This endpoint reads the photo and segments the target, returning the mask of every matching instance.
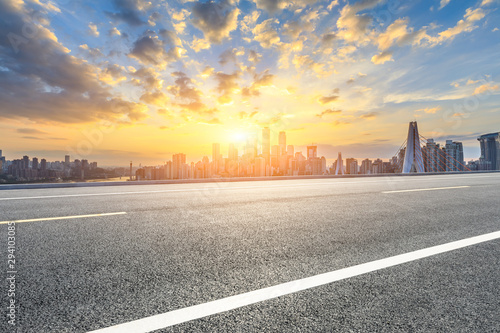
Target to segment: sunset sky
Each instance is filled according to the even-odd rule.
[[[319,144],[318,153],[332,159],[341,151],[344,157],[367,158],[390,158],[404,141],[410,121],[417,120],[421,134],[442,143],[448,138],[464,142],[466,159],[479,157],[478,135],[500,131],[500,16],[498,0],[459,1],[453,0],[402,1],[394,0],[331,1],[301,0],[143,1],[139,0],[88,1],[0,0],[0,148],[9,160],[26,155],[62,161],[65,154],[97,161],[102,165],[126,165],[131,159],[136,163],[155,165],[170,159],[173,153],[184,152],[189,162],[211,155],[211,142],[221,142],[221,152],[226,155],[228,142],[242,144],[246,137],[259,133],[263,126],[271,127],[273,144],[277,144],[278,131],[286,131],[288,144],[296,145],[296,151],[313,142]]]

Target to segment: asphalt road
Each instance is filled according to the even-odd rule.
[[[23,220],[114,213],[122,214],[24,222],[16,222],[16,327],[7,324],[8,283],[2,284],[0,301],[3,315],[0,324],[0,332],[87,332],[312,276],[500,230],[500,174],[463,174],[438,176],[292,180],[221,183],[17,190],[0,191],[0,221]],[[500,238],[368,273],[171,326],[156,332],[498,332],[500,328]],[[7,224],[0,224],[2,281],[7,277]]]

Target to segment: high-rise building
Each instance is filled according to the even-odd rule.
[[[262,155],[265,159],[265,161],[266,165],[270,165],[271,146],[270,143],[270,128],[266,127],[262,129]]]
[[[220,144],[218,143],[213,143],[212,146],[212,163],[213,175],[218,174],[220,166],[219,164],[220,158]]]
[[[357,168],[358,164],[356,159],[352,158],[347,158],[346,161],[345,173],[348,174],[356,174],[358,173]],[[355,167],[351,166],[354,164],[355,164]],[[354,172],[350,172],[354,170]]]
[[[266,176],[266,168],[265,159],[262,157],[257,157],[255,160],[255,169],[254,176],[258,177],[262,177]]]
[[[37,170],[39,166],[38,163],[39,165],[38,160],[38,158],[34,157],[32,160],[32,169],[33,169]]]
[[[444,168],[445,160],[444,155],[440,148],[440,145],[432,139],[428,139],[426,145],[423,149],[424,160],[425,168],[426,172],[436,172],[445,171],[445,166]]]
[[[451,140],[446,140],[446,144],[443,149],[446,154],[446,171],[464,171],[464,161],[463,146],[462,142],[455,142]]]
[[[70,155],[65,155],[65,167],[68,168],[70,167]]]
[[[308,160],[312,158],[316,158],[317,156],[317,146],[313,145],[309,146],[307,146],[307,158]]]
[[[364,161],[363,159],[360,169],[360,173],[363,174],[369,174],[371,173],[372,161],[369,159],[365,159]]]
[[[479,167],[482,170],[500,170],[500,132],[487,134],[481,136],[477,139],[480,143],[481,154],[480,158]]]
[[[172,169],[173,179],[183,179],[187,177],[187,175],[184,175],[184,166],[186,162],[186,155],[181,153],[177,154],[172,155]]]
[[[46,159],[41,159],[40,166],[40,170],[42,171],[46,171],[47,169],[47,163]]]
[[[293,157],[294,155],[294,146],[292,145],[288,145],[287,148],[287,155]]]
[[[286,134],[284,131],[280,131],[282,132],[279,132],[279,155],[281,156],[286,155]]]
[[[335,171],[335,175],[343,175],[345,174],[344,169],[343,161],[341,152],[339,152],[338,155]]]

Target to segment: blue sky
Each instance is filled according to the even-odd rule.
[[[339,150],[347,157],[390,158],[404,140],[409,120],[417,120],[422,135],[442,143],[447,139],[464,141],[467,159],[480,157],[476,135],[500,130],[500,65],[500,20],[498,0],[459,1],[455,0],[401,1],[394,0],[332,1],[302,0],[145,1],[139,0],[80,1],[0,0],[0,130],[13,139],[2,143],[4,153],[15,155],[28,151],[42,151],[47,157],[64,155],[104,122],[112,129],[88,153],[90,158],[103,159],[109,164],[137,155],[145,162],[163,161],[170,153],[185,152],[195,160],[210,154],[211,141],[226,144],[235,138],[255,134],[264,126],[270,126],[274,135],[285,129],[290,144],[301,146],[314,142],[320,144],[320,153],[332,159]]]

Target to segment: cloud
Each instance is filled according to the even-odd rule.
[[[0,99],[2,103],[0,110],[0,117],[15,119],[29,119],[36,122],[49,122],[72,123],[91,122],[104,119],[114,121],[137,121],[146,117],[145,109],[143,105],[125,100],[112,94],[109,85],[99,80],[100,69],[79,58],[69,54],[69,50],[59,42],[56,36],[48,27],[51,22],[47,21],[43,25],[33,22],[29,16],[30,10],[22,4],[9,2],[0,2],[0,62],[5,70],[0,71]],[[17,44],[12,44],[8,37],[9,33],[16,33],[21,34],[23,27],[31,24],[36,24],[37,36],[27,41],[22,40]]]
[[[332,73],[325,70],[325,65],[316,61],[308,55],[300,55],[296,54],[293,59],[292,62],[295,66],[295,67],[298,71],[303,72],[306,70],[310,70],[314,72],[319,77],[327,76]]]
[[[323,118],[323,116],[338,114],[342,113],[342,110],[328,109],[316,115],[316,117]]]
[[[92,23],[89,23],[88,27],[89,29],[89,34],[95,37],[98,37],[100,34],[98,30],[96,25]]]
[[[282,9],[286,8],[286,1],[282,0],[254,0],[255,4],[256,4],[257,8],[265,10],[272,14],[282,10]]]
[[[193,18],[192,22],[195,27],[202,31],[206,40],[212,43],[219,44],[225,39],[229,38],[231,32],[237,28],[238,22],[238,17],[240,10],[236,7],[232,6],[230,1],[226,0],[223,0],[219,2],[197,2],[193,7],[192,12]]]
[[[280,22],[276,19],[268,19],[256,25],[252,31],[254,36],[254,40],[258,41],[263,48],[270,48],[275,45],[279,45],[280,39],[277,30],[272,24],[277,24]]]
[[[99,78],[101,82],[104,82],[109,85],[115,85],[126,80],[127,78],[124,74],[124,68],[116,64],[112,64],[103,68],[99,74]]]
[[[252,84],[248,87],[243,88],[242,93],[242,95],[246,98],[253,96],[259,96],[260,94],[260,88],[265,87],[271,86],[275,77],[275,75],[269,73],[269,70],[265,70],[264,72],[257,74],[255,74],[253,80]]]
[[[143,0],[113,0],[114,7],[117,9],[117,12],[113,12],[105,11],[105,14],[112,18],[116,20],[122,21],[132,26],[138,26],[146,23],[141,17],[144,11],[148,9],[151,5],[151,3],[147,1]]]
[[[169,102],[169,99],[163,92],[159,91],[156,91],[152,92],[145,92],[140,98],[141,101],[152,105],[163,107]]]
[[[236,72],[232,74],[227,74],[220,72],[213,74],[215,79],[218,83],[216,90],[220,95],[218,99],[219,104],[228,104],[232,102],[232,95],[240,91],[239,85],[237,83],[240,77],[240,72]]]
[[[80,45],[79,48],[86,56],[92,58],[102,57],[105,55],[97,48],[91,48],[86,44],[82,44],[84,45]]]
[[[46,134],[48,133],[37,129],[29,128],[19,128],[15,130],[19,133],[26,134]]]
[[[362,119],[375,119],[378,115],[378,113],[376,112],[371,112],[369,113],[363,114],[359,116]]]
[[[372,17],[366,14],[358,15],[359,12],[368,9],[372,8],[385,1],[383,0],[363,0],[351,5],[348,4],[344,6],[340,13],[340,17],[337,21],[337,26],[338,30],[337,35],[348,43],[352,43],[365,44],[371,40],[371,32],[369,28],[372,22]]]
[[[257,8],[262,9],[267,11],[271,14],[274,14],[284,9],[289,7],[294,8],[302,8],[308,5],[315,4],[318,0],[253,0],[257,7]]]
[[[474,95],[479,95],[488,92],[496,91],[500,89],[499,86],[492,83],[487,83],[489,84],[484,84],[478,87],[474,90]]]
[[[337,88],[333,90],[331,95],[325,96],[321,96],[318,98],[318,102],[323,105],[331,103],[338,100],[339,99],[338,92],[339,94],[339,89]]]
[[[440,43],[447,40],[452,40],[458,35],[464,32],[469,32],[477,28],[474,24],[478,21],[484,18],[486,14],[483,9],[479,8],[474,9],[468,8],[465,14],[463,19],[457,22],[456,26],[450,28],[444,31],[439,33],[439,37],[433,40],[435,44],[436,43]]]
[[[248,53],[248,61],[254,64],[254,65],[260,62],[262,58],[262,54],[260,54],[257,52],[253,50],[249,50]]]
[[[148,90],[156,89],[160,89],[163,84],[163,80],[159,79],[159,73],[152,68],[145,67],[141,67],[139,70],[132,69],[131,74],[133,77],[132,81],[135,85],[142,86]]]
[[[438,107],[430,108],[426,108],[415,110],[415,112],[424,112],[428,114],[434,114],[442,109],[439,105]]]
[[[175,46],[171,47],[168,52],[165,49],[170,43],[160,39],[154,32],[147,31],[142,37],[135,41],[132,49],[128,56],[137,60],[141,63],[147,65],[152,65],[163,68],[168,64],[181,58],[182,50]]]
[[[381,53],[373,56],[371,59],[372,62],[377,65],[382,64],[383,64],[388,61],[393,61],[392,56],[392,51],[385,51]]]
[[[438,9],[440,10],[442,9],[446,6],[452,1],[450,0],[441,0],[440,3],[440,5]]]
[[[174,96],[174,100],[173,105],[180,107],[187,116],[192,113],[199,115],[212,115],[216,113],[217,109],[209,109],[202,101],[202,97],[203,93],[195,87],[191,79],[183,72],[173,72],[172,75],[175,79],[175,85],[167,86],[167,91]]]
[[[111,30],[110,28],[108,35],[109,33],[109,36],[120,36],[122,35],[120,31],[115,27],[114,26]]]

